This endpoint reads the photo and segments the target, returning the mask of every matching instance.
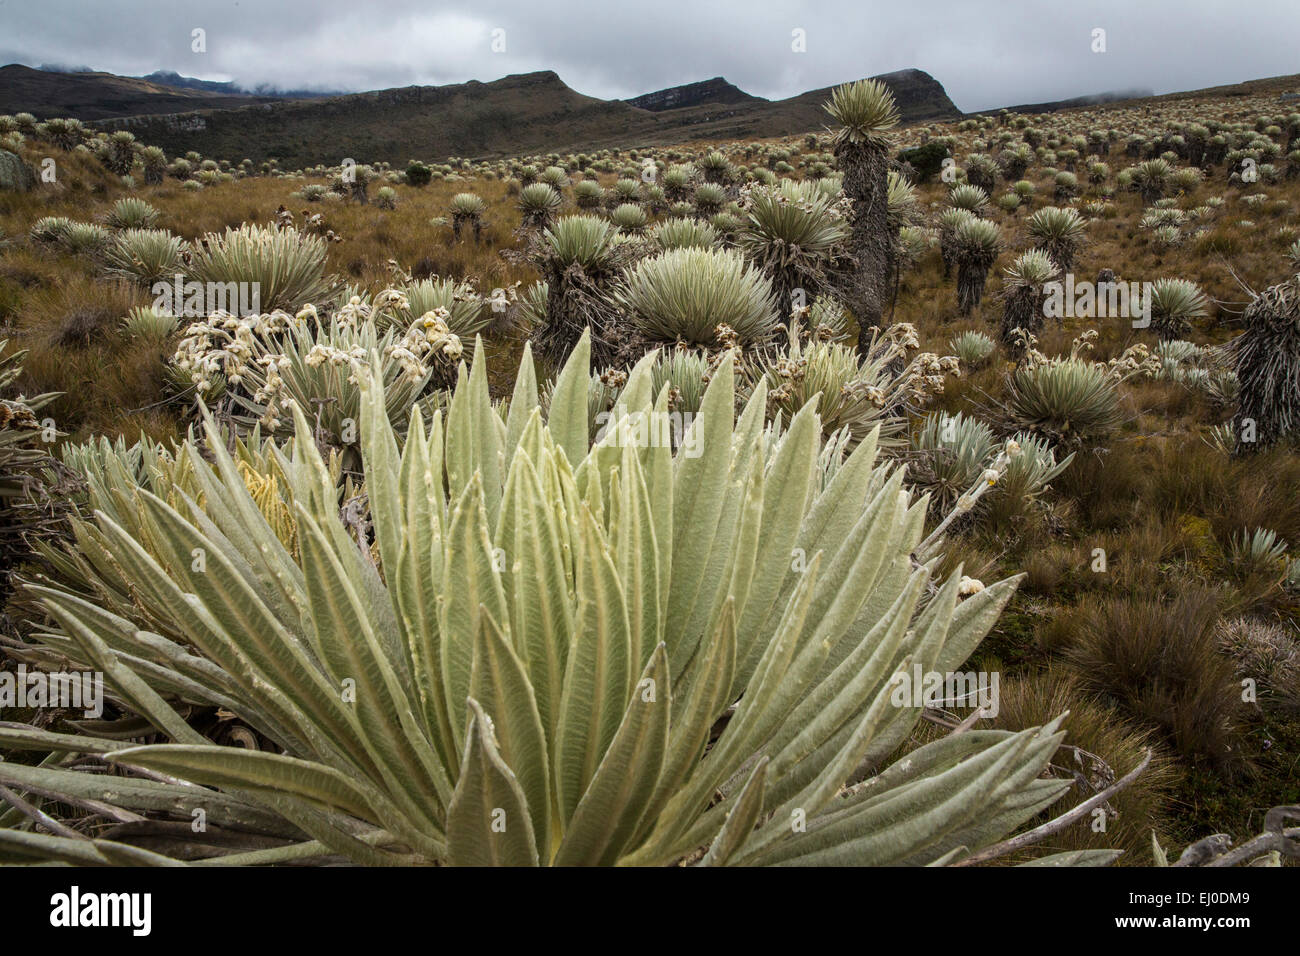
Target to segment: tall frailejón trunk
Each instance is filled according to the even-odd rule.
[[[874,330],[880,326],[889,289],[891,265],[891,239],[887,221],[887,181],[888,161],[883,149],[869,144],[843,142],[837,145],[836,153],[843,176],[843,189],[852,202],[850,244],[856,264],[848,282],[847,294],[848,304],[859,324],[858,352],[864,355]]]

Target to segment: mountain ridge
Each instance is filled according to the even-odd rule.
[[[221,158],[279,159],[289,168],[338,162],[346,156],[362,162],[385,160],[397,164],[417,156],[437,161],[449,156],[482,159],[524,154],[667,145],[693,140],[764,139],[820,131],[828,124],[824,108],[831,86],[772,101],[746,93],[720,76],[620,100],[604,100],[574,91],[552,70],[439,86],[413,86],[350,94],[304,96],[232,94],[209,88],[188,88],[94,71],[45,72],[13,63],[0,69],[0,113],[32,112],[40,118],[75,116],[107,130],[123,128],[175,155],[191,150]],[[1121,91],[1006,109],[1026,113],[1118,105],[1137,109],[1160,100],[1210,95],[1244,95],[1267,90],[1295,100],[1299,76],[1289,75],[1153,96],[1142,90]],[[996,113],[996,108],[962,114],[931,74],[915,68],[879,75],[898,99],[903,125]],[[150,76],[173,83],[193,79],[159,71]]]
[[[414,156],[489,158],[532,153],[662,145],[683,140],[765,138],[799,134],[824,129],[830,87],[781,100],[741,99],[718,84],[708,87],[714,96],[720,92],[733,102],[714,102],[708,97],[657,111],[581,94],[567,86],[553,70],[511,75],[491,82],[474,81],[440,86],[415,86],[307,100],[271,99],[225,108],[108,118],[95,124],[104,129],[126,129],[173,155],[195,150],[208,156],[261,161],[274,156],[289,168],[338,162],[343,158],[401,163]],[[904,124],[957,118],[961,115],[936,79],[921,70],[905,70],[879,76],[895,94]]]
[[[65,72],[34,69],[18,63],[0,67],[0,113],[29,112],[41,119],[70,116],[88,122],[125,115],[163,114],[208,109],[231,108],[263,101],[268,98],[245,94],[221,93],[204,89],[189,89],[155,83],[145,78],[120,76],[104,72],[78,70]]]

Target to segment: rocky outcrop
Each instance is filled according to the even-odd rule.
[[[35,185],[36,179],[34,172],[23,160],[14,153],[4,150],[0,150],[0,190],[24,192],[29,190]]]

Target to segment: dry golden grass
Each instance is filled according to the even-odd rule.
[[[1068,710],[1066,741],[1052,762],[1062,775],[1078,773],[1088,782],[1086,787],[1076,788],[1075,800],[1087,798],[1140,763],[1148,746],[1157,749],[1151,764],[1135,784],[1119,793],[1107,805],[1105,819],[1093,814],[1051,838],[1047,849],[1053,852],[1089,849],[1123,849],[1120,865],[1151,866],[1150,843],[1152,831],[1167,845],[1175,786],[1183,776],[1154,733],[1126,721],[1121,713],[1081,688],[1074,674],[1060,665],[1008,680],[1001,688],[1000,712],[993,722],[997,727],[1014,730],[1037,726]]]

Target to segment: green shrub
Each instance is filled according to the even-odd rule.
[[[951,155],[949,148],[940,142],[932,141],[925,144],[900,151],[897,155],[897,160],[910,164],[916,172],[916,182],[921,183],[929,181],[932,177],[939,174],[943,167],[943,161]]]
[[[428,185],[432,178],[432,171],[426,164],[416,161],[412,161],[405,170],[406,182],[415,187],[423,187]]]

